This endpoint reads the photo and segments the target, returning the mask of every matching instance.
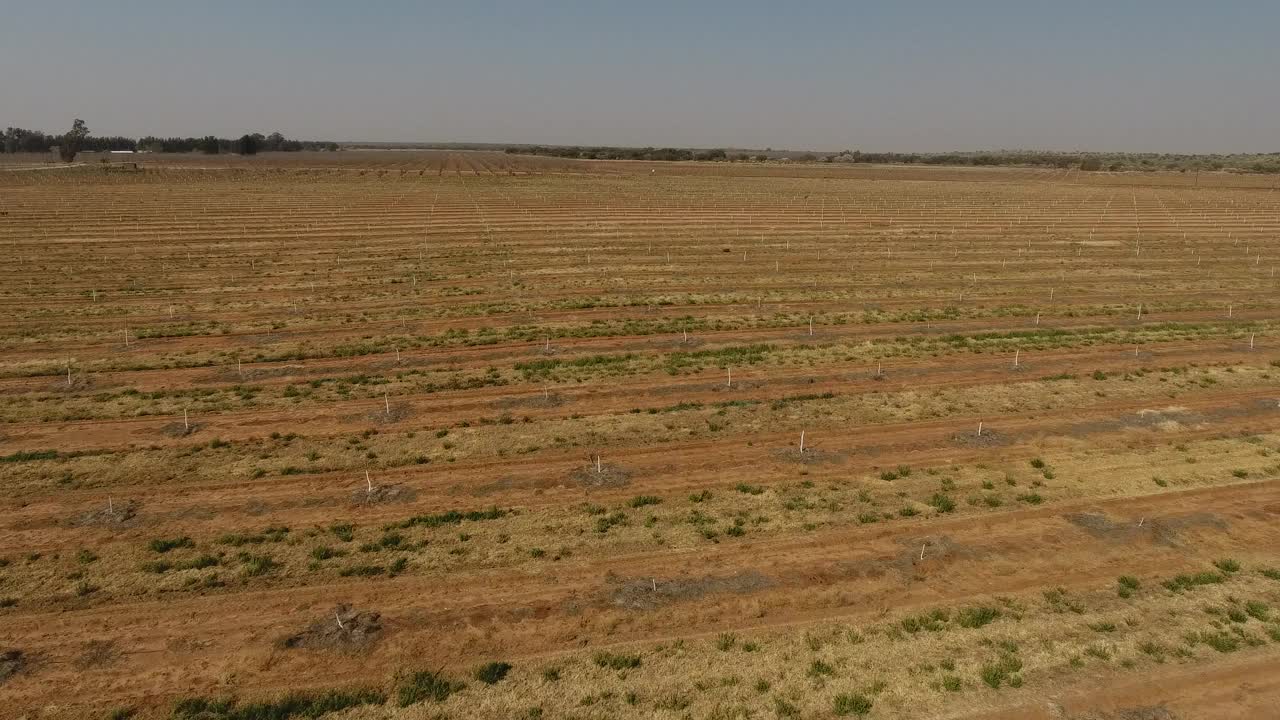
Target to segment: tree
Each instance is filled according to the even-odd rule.
[[[202,138],[197,142],[197,149],[204,154],[218,154],[220,149],[219,139],[215,136],[210,135]]]
[[[261,135],[251,134],[245,134],[236,142],[236,151],[242,155],[253,155],[257,154],[260,144]]]
[[[89,131],[84,121],[78,118],[74,120],[72,129],[62,136],[59,153],[62,160],[69,163],[73,161],[79,152],[84,141],[88,135]]]
[[[1096,171],[1101,170],[1102,164],[1099,158],[1093,157],[1089,157],[1082,160],[1080,164],[1080,170],[1085,171]]]

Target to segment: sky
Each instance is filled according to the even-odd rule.
[[[1280,152],[1280,2],[1236,0],[993,1],[651,0],[429,2],[406,0],[0,0],[0,124],[62,133],[79,116],[96,135],[221,135],[279,131],[292,138],[344,141],[474,142],[891,151],[1030,149],[1156,152]]]

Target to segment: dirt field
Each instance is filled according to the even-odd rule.
[[[1222,174],[1110,174],[1033,170],[567,161],[490,153],[361,151],[236,157],[144,156],[138,170],[0,168],[0,622],[0,696],[16,718],[397,718],[1020,718],[1122,720],[1265,717],[1280,700],[1280,304],[1276,274],[1280,197],[1271,178]]]

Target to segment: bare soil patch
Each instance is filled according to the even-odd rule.
[[[120,502],[111,501],[105,506],[81,514],[72,521],[74,525],[84,526],[117,527],[131,525],[136,521],[137,511],[142,506],[140,502],[133,500],[128,500]]]
[[[189,436],[197,432],[203,425],[195,422],[186,423],[178,421],[166,424],[160,428],[159,432],[168,437],[176,438]]]
[[[752,570],[728,576],[717,576],[707,575],[700,578],[643,578],[623,579],[611,577],[606,581],[620,586],[607,593],[608,601],[612,605],[632,610],[649,610],[673,603],[700,598],[709,594],[728,593],[743,594],[765,589],[775,585],[775,581],[761,573]]]
[[[806,447],[802,452],[797,448],[781,448],[774,453],[779,460],[795,463],[810,465],[840,462],[845,459],[845,454],[837,452],[826,451],[816,447]]]
[[[976,431],[952,434],[952,441],[962,447],[975,448],[986,448],[1010,445],[1014,441],[1011,437],[997,430],[984,427],[980,436]]]
[[[1153,542],[1171,547],[1181,547],[1183,543],[1181,535],[1184,531],[1203,528],[1225,531],[1229,523],[1217,516],[1203,511],[1185,515],[1170,517],[1140,518],[1137,522],[1116,520],[1102,513],[1078,513],[1065,516],[1067,520],[1096,538],[1117,542],[1129,543],[1142,539],[1149,539]]]
[[[116,662],[123,655],[115,642],[108,640],[92,640],[84,644],[82,651],[74,662],[75,668],[83,670],[106,667]]]
[[[609,463],[602,463],[598,468],[594,464],[574,470],[569,477],[574,483],[589,488],[613,488],[624,487],[629,484],[632,475],[631,471]]]
[[[355,490],[351,495],[352,503],[359,505],[369,505],[411,502],[416,496],[416,491],[402,484],[388,484],[386,485],[375,485],[371,489],[366,487]]]
[[[383,635],[383,627],[380,612],[358,611],[348,604],[340,604],[323,617],[316,620],[304,630],[281,640],[280,645],[285,648],[347,652],[358,652],[366,650],[378,641]]]

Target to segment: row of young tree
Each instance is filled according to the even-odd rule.
[[[201,137],[162,137],[148,136],[138,139],[119,136],[91,136],[83,120],[76,119],[70,131],[61,135],[52,135],[38,130],[10,127],[0,132],[0,152],[11,154],[18,153],[50,153],[54,147],[58,148],[61,159],[71,162],[79,152],[134,151],[173,153],[201,152],[208,154],[232,153],[250,155],[260,152],[287,152],[307,150],[339,150],[338,143],[291,140],[277,132],[266,135],[260,133],[246,134],[236,139],[220,138],[212,135]]]

